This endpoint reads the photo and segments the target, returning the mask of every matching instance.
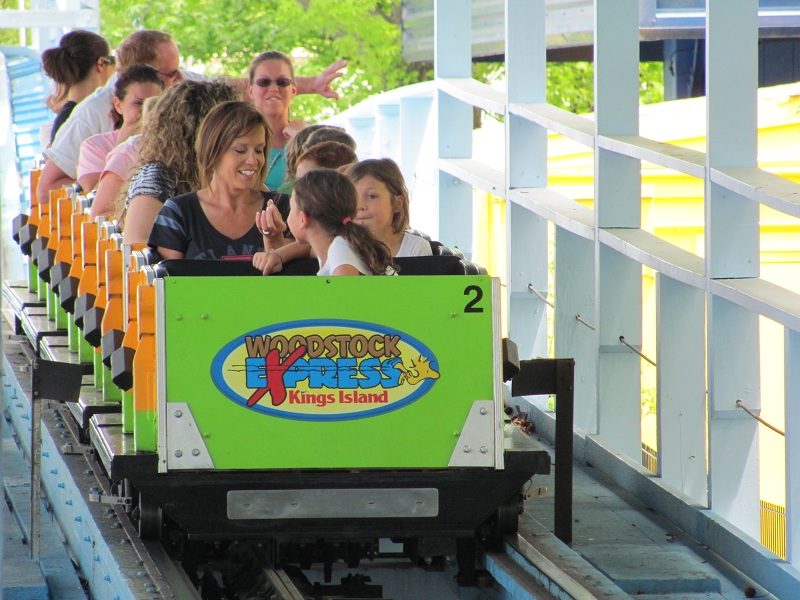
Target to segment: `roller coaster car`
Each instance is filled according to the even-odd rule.
[[[503,356],[499,312],[499,281],[484,275],[448,276],[471,271],[470,265],[454,255],[399,260],[402,277],[221,277],[215,275],[249,272],[250,266],[226,261],[164,261],[154,281],[157,400],[150,405],[136,400],[134,426],[135,452],[112,454],[113,440],[96,440],[112,481],[127,481],[140,493],[144,535],[161,535],[160,512],[192,539],[269,539],[279,544],[321,540],[350,541],[390,537],[418,548],[448,540],[472,540],[490,530],[506,533],[516,530],[522,487],[532,476],[550,472],[549,454],[504,420],[502,393]],[[287,266],[286,272],[310,270],[313,263]]]

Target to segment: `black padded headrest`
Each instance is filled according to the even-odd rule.
[[[157,276],[248,276],[261,275],[249,260],[205,260],[183,259],[171,259],[158,262]]]
[[[261,273],[251,265],[251,261],[237,260],[205,260],[172,259],[159,262],[157,273],[159,277],[168,276],[257,276]],[[433,276],[456,275],[477,275],[486,274],[486,271],[477,265],[453,255],[434,256],[403,257],[394,259],[400,276],[422,275]],[[281,271],[275,274],[282,276],[314,276],[319,269],[318,260],[311,258],[288,261]]]

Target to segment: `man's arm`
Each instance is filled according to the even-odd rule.
[[[58,167],[52,160],[48,160],[45,164],[39,179],[37,186],[37,198],[40,204],[45,204],[49,203],[50,196],[49,192],[59,188],[64,185],[73,183],[74,179],[71,178]]]

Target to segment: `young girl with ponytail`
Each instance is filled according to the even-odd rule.
[[[319,260],[320,268],[318,275],[323,276],[358,275],[381,275],[394,273],[391,251],[384,243],[379,241],[366,229],[353,221],[357,210],[357,194],[353,183],[344,175],[336,171],[323,169],[310,172],[297,180],[290,202],[291,209],[288,219],[289,228],[297,241],[309,244]]]

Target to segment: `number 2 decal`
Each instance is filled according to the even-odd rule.
[[[482,313],[484,309],[475,305],[483,299],[483,289],[476,285],[470,285],[465,288],[464,293],[465,296],[470,296],[471,292],[475,294],[473,298],[467,303],[464,309],[464,313]]]

